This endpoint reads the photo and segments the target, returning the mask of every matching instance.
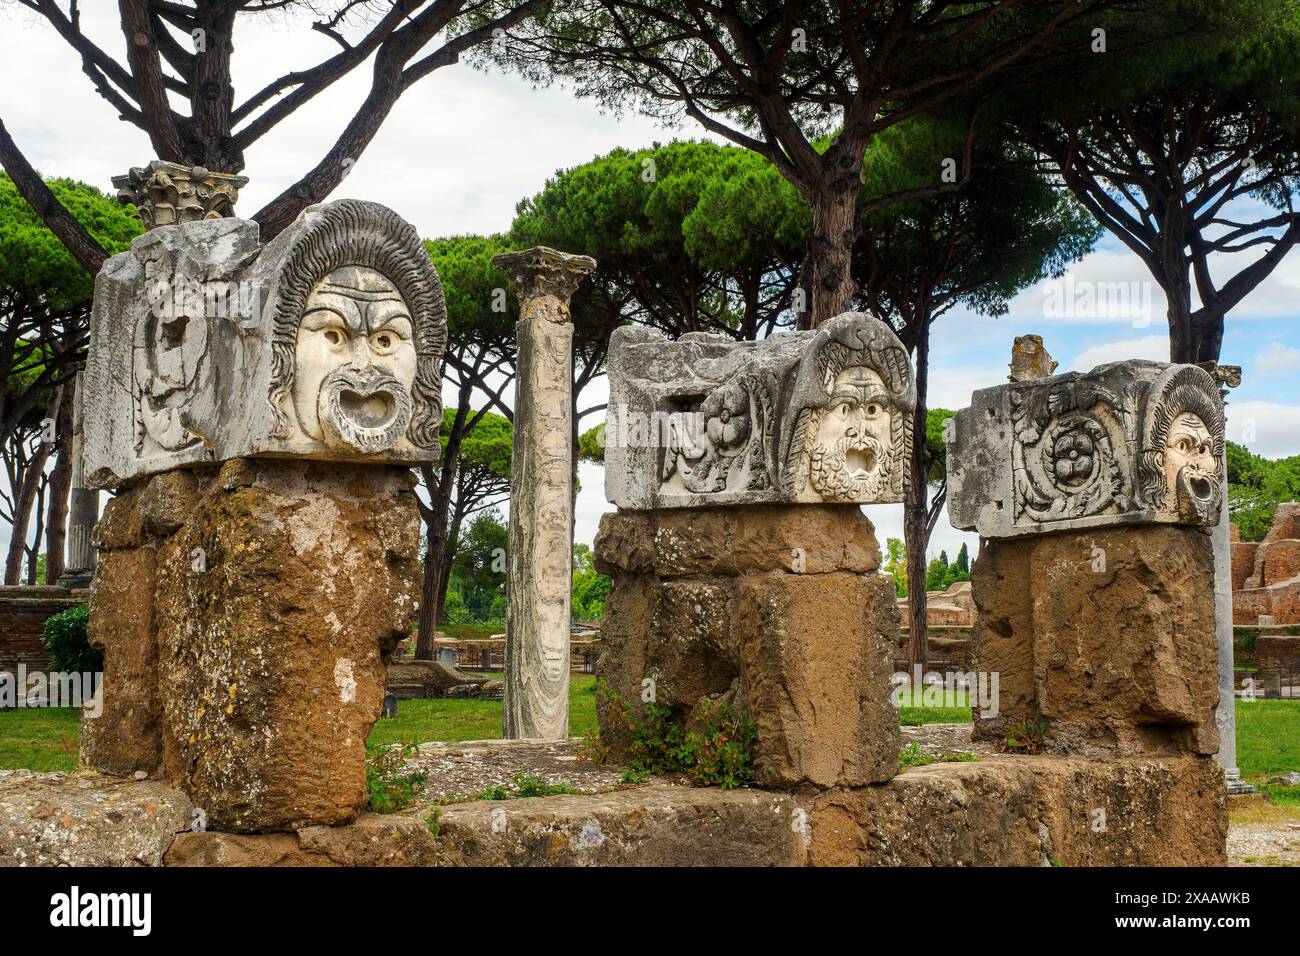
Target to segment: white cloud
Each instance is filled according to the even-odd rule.
[[[1134,339],[1123,339],[1091,346],[1079,353],[1067,367],[1063,362],[1062,371],[1066,368],[1081,371],[1088,371],[1095,367],[1106,363],[1134,359],[1145,359],[1159,361],[1169,361],[1169,339],[1167,333],[1161,333]]]
[[[1281,342],[1276,341],[1263,346],[1255,357],[1253,370],[1259,373],[1269,375],[1283,373],[1293,374],[1300,369],[1300,348],[1291,347]]]
[[[1266,458],[1289,457],[1300,453],[1300,405],[1288,405],[1267,401],[1250,401],[1234,402],[1230,395],[1228,399],[1226,433],[1228,439],[1243,445],[1250,451]]]

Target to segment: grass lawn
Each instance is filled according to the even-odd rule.
[[[458,640],[482,640],[491,639],[494,634],[500,634],[502,629],[479,624],[461,624],[446,622],[438,625],[437,629],[451,638]]]
[[[456,741],[500,737],[502,705],[498,700],[400,700],[397,718],[378,720],[368,742],[373,745],[399,742]],[[75,708],[23,709],[0,712],[0,769],[29,769],[41,771],[71,771],[76,769],[80,714]],[[1257,785],[1263,785],[1269,775],[1300,769],[1300,701],[1256,701],[1237,701],[1238,763],[1245,779]],[[579,737],[595,725],[595,678],[577,673],[570,678],[570,734]],[[905,725],[945,722],[970,722],[968,707],[935,708],[913,707],[904,694],[899,720]],[[1267,791],[1275,802],[1300,806],[1300,790],[1271,787]]]
[[[1245,781],[1264,788],[1275,802],[1292,804],[1300,808],[1300,788],[1269,787],[1264,784],[1269,776],[1300,769],[1300,701],[1284,700],[1239,701],[1236,705],[1238,766]]]
[[[955,706],[912,706],[910,691],[899,689],[899,706],[900,724],[904,726],[916,726],[933,723],[970,723],[972,719],[967,693],[957,692],[955,699]]]
[[[72,771],[76,769],[78,748],[80,712],[79,708],[50,708],[34,709],[21,708],[14,710],[0,712],[0,769],[29,769],[39,771]]]
[[[368,742],[371,746],[395,743],[420,743],[428,741],[462,741],[500,738],[502,728],[502,702],[498,700],[450,699],[416,699],[398,701],[398,717],[378,720]],[[596,726],[595,709],[595,677],[588,674],[572,674],[570,680],[569,731],[571,736],[583,736],[587,730]],[[502,675],[496,674],[493,679],[500,679]]]

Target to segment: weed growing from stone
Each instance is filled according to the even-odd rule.
[[[597,765],[602,765],[608,762],[608,750],[600,741],[598,728],[588,728],[575,749],[575,757],[580,762],[587,762]]]
[[[1001,746],[1002,751],[1010,753],[1037,754],[1043,750],[1049,725],[1048,721],[1044,720],[1021,722],[1011,726],[1008,733]]]
[[[419,771],[405,771],[406,761],[419,751],[415,744],[401,744],[394,746],[385,746],[368,749],[366,759],[366,778],[368,794],[367,808],[374,813],[394,813],[416,800],[417,792],[427,783],[427,774]]]
[[[512,777],[512,787],[500,785],[485,787],[478,795],[479,800],[504,800],[516,798],[524,798],[541,797],[562,794],[572,794],[580,792],[564,784],[548,784],[542,777],[518,773]]]
[[[643,782],[651,774],[687,773],[700,785],[734,788],[753,782],[753,751],[757,736],[756,724],[746,715],[736,712],[731,702],[723,700],[701,702],[684,726],[677,722],[669,709],[651,701],[644,702],[640,714],[634,714],[619,695],[602,686],[600,691],[615,718],[625,722],[633,738],[628,751],[630,767],[622,782]]]

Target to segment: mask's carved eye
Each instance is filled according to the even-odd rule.
[[[338,346],[343,343],[345,336],[341,329],[334,328],[328,328],[323,331],[324,338],[332,346]]]
[[[838,414],[842,416],[848,416],[851,410],[851,406],[847,403],[841,403],[837,409]]]
[[[371,343],[373,350],[380,354],[387,354],[391,352],[396,344],[396,338],[391,332],[385,331],[381,331],[374,334],[371,338]]]
[[[883,411],[882,407],[876,403],[869,403],[865,409],[866,416],[871,419],[878,417]]]

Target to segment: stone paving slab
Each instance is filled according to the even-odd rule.
[[[27,770],[0,771],[0,866],[83,866],[160,865],[163,855],[178,832],[189,830],[193,822],[193,805],[183,794],[155,782],[87,774],[39,773]]]
[[[422,744],[406,766],[428,774],[424,795],[427,800],[437,803],[449,803],[473,799],[490,787],[514,788],[514,776],[521,774],[542,779],[549,786],[565,786],[582,793],[602,793],[618,788],[625,768],[599,765],[580,760],[577,753],[580,737],[557,741],[520,740],[516,741],[492,740]]]

